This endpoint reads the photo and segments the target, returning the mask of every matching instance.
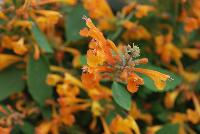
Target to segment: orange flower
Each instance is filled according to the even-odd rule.
[[[134,60],[133,58],[137,58],[140,54],[140,50],[139,47],[133,45],[133,47],[132,48],[129,44],[125,49],[123,47],[122,54],[119,54],[118,49],[112,41],[108,40],[106,40],[102,33],[95,26],[92,22],[91,19],[84,17],[84,18],[89,29],[85,28],[84,29],[80,31],[80,35],[88,37],[89,35],[93,39],[89,46],[90,48],[87,52],[87,59],[88,67],[85,67],[83,71],[82,77],[82,81],[86,88],[98,88],[99,86],[99,82],[100,80],[105,78],[113,80],[114,79],[121,81],[124,81],[128,83],[127,87],[129,91],[133,93],[137,91],[139,85],[143,85],[144,83],[143,79],[136,75],[133,71],[143,73],[147,75],[153,79],[156,86],[160,90],[164,88],[166,83],[165,83],[168,78],[171,78],[167,75],[163,74],[156,71],[148,70],[146,69],[134,68],[135,65],[144,64],[145,64],[149,61],[146,58]],[[98,90],[91,90],[92,91],[89,93],[95,92],[99,93],[98,92]],[[130,27],[135,26],[130,22],[126,22],[131,25],[130,26]]]
[[[183,52],[184,53],[190,57],[194,59],[198,59],[200,55],[200,50],[195,48],[185,48],[182,50]]]
[[[32,15],[32,19],[33,17],[35,21],[36,21],[40,28],[41,29],[44,31],[45,30],[50,30],[52,29],[52,25],[53,26],[57,23],[58,23],[59,20],[62,16],[59,12],[51,10],[35,10],[33,11],[34,15]]]
[[[4,36],[2,40],[2,47],[8,49],[12,49],[15,53],[19,55],[23,55],[27,53],[28,51],[27,45],[25,44],[24,43],[24,38],[21,38],[17,41],[11,37],[7,36]]]
[[[140,131],[138,126],[134,119],[130,116],[126,117],[128,118],[123,119],[121,116],[117,115],[112,121],[110,125],[110,129],[112,133],[113,132],[115,134],[119,134],[117,133],[122,132],[126,134],[130,134],[134,133],[131,131],[134,130],[135,134],[140,134]]]
[[[62,97],[63,96],[67,96],[71,97],[72,96],[77,96],[79,93],[79,88],[76,86],[72,86],[68,84],[58,84],[56,90],[58,94],[58,95]]]
[[[75,67],[79,67],[80,65],[80,53],[77,49],[69,47],[61,47],[60,50],[66,52],[71,53],[74,57],[73,61],[71,62],[73,62],[73,66]]]
[[[192,2],[192,6],[191,10],[194,16],[198,18],[200,18],[200,1],[198,0],[193,0]]]
[[[156,9],[154,7],[146,5],[138,5],[136,8],[136,12],[135,16],[138,18],[141,18],[147,16],[150,11],[154,11]]]
[[[167,93],[164,100],[164,105],[165,103],[166,108],[173,108],[175,103],[175,101],[178,95],[179,95],[179,91],[175,90],[176,91],[169,92]]]
[[[139,68],[134,68],[134,71],[144,74],[148,76],[153,80],[156,87],[160,90],[161,90],[165,87],[166,83],[166,81],[171,77],[168,75],[164,74],[157,71],[145,69]]]
[[[123,26],[128,30],[123,34],[123,38],[126,40],[133,39],[138,40],[143,39],[148,40],[152,37],[151,36],[149,32],[144,26],[140,25],[135,22],[128,21],[124,21]]]
[[[187,32],[193,32],[191,31],[195,30],[199,28],[198,24],[198,20],[194,18],[185,18],[184,21],[185,26],[184,24],[184,30]]]
[[[87,64],[91,67],[97,67],[98,65],[102,65],[104,61],[105,61],[104,56],[105,55],[101,54],[102,53],[97,50],[91,50],[91,49],[87,51]]]
[[[7,19],[7,17],[1,10],[0,13],[0,19]]]
[[[103,110],[105,110],[103,108],[98,101],[93,101],[92,103],[91,110],[93,114],[93,116],[100,116],[101,115]]]
[[[187,116],[188,120],[192,122],[194,124],[198,124],[196,123],[200,122],[200,117],[197,111],[191,109],[187,109]]]
[[[91,44],[93,44],[91,49],[93,50],[88,50],[88,54],[87,54],[89,58],[88,60],[91,61],[92,64],[90,65],[95,65],[101,63],[105,61],[109,61],[111,64],[116,62],[116,56],[115,58],[112,53],[113,50],[116,54],[119,57],[117,53],[117,48],[114,44],[113,46],[113,42],[109,40],[106,40],[105,38],[98,28],[97,29],[93,23],[92,23],[91,19],[84,17],[84,18],[89,29],[84,28],[84,29],[80,31],[81,36],[85,36],[88,37],[88,36],[92,37],[94,42]]]
[[[76,86],[80,86],[79,85],[75,85],[78,83],[76,79],[72,79],[73,77],[69,75],[66,75],[66,77],[68,76],[72,78],[69,78],[65,79],[63,84],[58,84],[56,90],[59,96],[58,101],[60,108],[58,117],[60,122],[64,123],[66,125],[72,126],[75,121],[74,113],[78,111],[84,110],[91,106],[91,103],[86,100],[78,98],[77,96],[79,95],[80,91],[80,89]]]
[[[136,2],[133,2],[127,5],[128,6],[123,7],[122,12],[125,16],[126,15],[130,13],[137,5]]]
[[[0,127],[0,133],[3,134],[10,134],[11,132],[11,128],[6,128]]]
[[[178,65],[177,61],[180,60],[181,56],[182,58],[182,53],[180,49],[177,47],[171,42],[173,38],[171,31],[172,32],[170,29],[172,28],[169,29],[169,34],[165,36],[161,35],[160,35],[155,38],[156,47],[156,51],[160,56],[161,54],[161,57],[162,61],[166,63],[170,63],[173,59]]]
[[[136,102],[132,102],[132,104],[130,112],[129,111],[130,116],[132,116],[135,120],[139,119],[144,121],[150,124],[152,123],[153,118],[150,114],[146,113],[143,113],[139,110],[141,109],[138,109]]]
[[[23,60],[22,59],[22,58],[19,57],[14,55],[6,54],[0,54],[0,70],[2,70],[11,65],[16,63]]]
[[[86,10],[88,10],[89,14],[90,17],[97,20],[98,22],[98,27],[103,30],[110,30],[114,28],[112,22],[114,19],[115,18],[110,7],[109,6],[109,5],[106,0],[83,0],[83,4]]]
[[[51,86],[55,86],[58,82],[62,81],[62,77],[56,74],[48,74],[47,78],[46,83]]]
[[[97,86],[98,84],[99,86],[99,79],[95,77],[95,75],[91,73],[82,73],[81,79],[83,84],[86,88],[93,88]]]
[[[84,0],[83,2],[84,6],[89,12],[90,17],[96,19],[102,18],[106,18],[110,19],[114,17],[114,16],[111,9],[108,4],[106,0],[100,0],[102,1],[96,0]]]
[[[88,94],[92,100],[98,101],[102,99],[110,99],[110,98],[112,95],[112,93],[110,89],[104,86],[100,86],[102,85],[98,86],[94,88],[90,89],[86,89],[86,90],[88,93]]]
[[[60,113],[60,117],[62,121],[65,125],[69,125],[69,126],[73,125],[74,121],[75,123],[75,118],[73,114],[78,111],[84,110],[88,108],[91,104],[87,103],[83,103],[85,104],[75,104],[71,106],[63,106],[60,108],[60,112],[58,113]]]
[[[180,74],[186,81],[191,82],[197,82],[198,81],[200,77],[200,73],[193,73],[195,72],[186,71],[183,69],[179,69],[179,72]]]
[[[171,122],[174,123],[183,123],[187,121],[187,117],[184,113],[180,113],[176,112],[177,113],[172,114],[170,118]]]
[[[15,43],[13,43],[13,49],[15,53],[19,55],[23,55],[27,53],[28,51],[28,50],[24,43],[24,39],[22,38]]]
[[[21,20],[14,20],[10,23],[9,24],[14,26],[16,27],[19,27],[31,29],[32,25],[31,21]]]
[[[147,127],[147,129],[146,133],[149,134],[156,134],[156,132],[160,129],[161,129],[162,126],[158,125],[154,126]]]
[[[137,92],[137,91],[139,87],[139,85],[143,85],[144,83],[143,79],[141,78],[137,75],[133,73],[128,77],[128,83],[127,88],[129,92],[133,93]]]
[[[45,121],[46,122],[42,122],[39,126],[36,127],[35,132],[37,134],[48,134],[51,128],[52,123],[51,122]]]
[[[136,23],[126,20],[124,21],[123,22],[124,29],[125,28],[129,30],[137,27],[139,25],[137,24],[139,23],[135,22]]]

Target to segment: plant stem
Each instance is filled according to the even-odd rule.
[[[112,37],[108,37],[113,41],[114,41],[119,38],[119,37],[124,30],[124,27],[120,26],[116,31],[115,33],[110,36]],[[134,10],[130,12],[124,20],[126,20],[126,21],[131,19],[135,12],[135,10]]]

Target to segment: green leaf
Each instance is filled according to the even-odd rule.
[[[23,72],[25,72],[21,69],[17,69],[16,67],[10,67],[2,71],[0,71],[0,101],[6,99],[6,98],[14,93],[19,92],[23,90],[25,86],[25,82],[22,78]]]
[[[18,124],[13,127],[11,133],[12,134],[34,134],[34,126],[28,122],[24,121],[26,122],[22,122],[24,123],[21,125]]]
[[[27,122],[23,122],[25,123],[21,126],[20,127],[21,131],[25,134],[34,134],[34,126],[31,124]]]
[[[52,108],[50,107],[45,107],[47,106],[43,107],[45,106],[41,107],[40,108],[43,118],[50,120],[52,116],[52,110],[51,112]]]
[[[50,44],[45,36],[45,35],[39,28],[36,23],[33,22],[33,23],[31,31],[33,34],[33,35],[39,46],[41,48],[46,52],[49,53],[53,53],[53,50]]]
[[[87,64],[87,60],[86,55],[81,55],[80,58],[80,62],[81,66],[82,66]]]
[[[71,42],[79,40],[82,38],[79,34],[79,32],[85,25],[84,21],[82,19],[83,15],[87,15],[87,11],[85,10],[81,4],[79,4],[73,8],[65,17],[65,23],[66,37],[68,42]]]
[[[113,110],[114,111],[110,111],[106,117],[106,123],[109,124],[110,124],[115,117],[116,116],[116,112]]]
[[[155,133],[157,134],[178,134],[179,130],[179,125],[177,124],[167,124],[165,125],[160,129]]]
[[[120,84],[116,82],[113,82],[112,86],[112,90],[113,98],[116,103],[123,108],[127,110],[130,110],[131,106],[131,96],[129,92]]]
[[[167,80],[166,85],[166,87],[161,91],[166,91],[174,89],[175,87],[181,84],[182,80],[182,78],[178,75],[169,71],[156,66],[149,64],[145,64],[147,65],[140,65],[139,67],[147,69],[154,70],[168,75],[173,79],[171,80]],[[152,90],[153,91],[157,91],[157,92],[161,90],[157,89],[155,85],[153,80],[149,77],[143,74],[139,74],[144,80],[144,86],[148,89]]]
[[[31,54],[29,57],[27,70],[28,78],[27,83],[28,81],[28,89],[33,98],[36,102],[42,106],[46,103],[45,102],[46,99],[51,97],[52,95],[52,88],[46,84],[46,79],[47,75],[49,72],[49,65],[45,57],[43,56],[41,56],[39,60],[34,60],[33,56]]]

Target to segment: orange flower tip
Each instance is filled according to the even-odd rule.
[[[149,59],[148,61],[148,58],[142,58],[141,61],[141,63],[145,64],[148,63]]]
[[[136,65],[143,64],[147,64],[148,62],[148,58],[143,58],[139,59],[134,61],[134,62]]]

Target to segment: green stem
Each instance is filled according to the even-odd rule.
[[[119,37],[124,30],[124,27],[120,26],[116,31],[116,32],[109,37],[108,38],[112,40],[113,41],[114,41],[119,38]],[[128,14],[128,16],[123,20],[127,20],[126,21],[131,19],[133,16],[135,12],[135,10],[134,10]]]

